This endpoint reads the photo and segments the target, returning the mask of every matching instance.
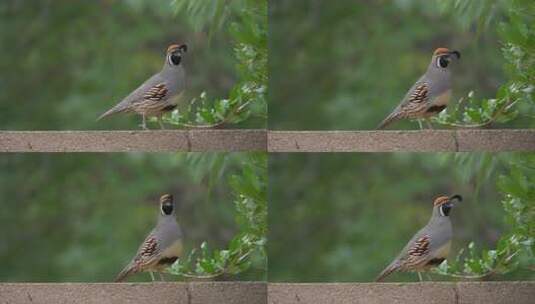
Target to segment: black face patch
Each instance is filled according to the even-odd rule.
[[[167,203],[169,202],[162,204],[162,212],[166,215],[170,215],[173,211],[173,207],[172,203]]]
[[[181,62],[181,54],[178,52],[174,52],[169,56],[169,60],[172,65],[174,65],[178,66]]]
[[[445,203],[438,208],[440,208],[440,212],[442,216],[449,216],[449,214],[452,208],[452,204],[450,203]]]
[[[449,64],[449,59],[448,61],[447,56],[440,56],[437,61],[437,63],[438,67],[442,68],[446,68]]]

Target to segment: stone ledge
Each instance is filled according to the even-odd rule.
[[[0,152],[175,152],[191,152],[214,151],[218,152],[249,151],[290,152],[452,152],[475,151],[497,152],[502,151],[535,151],[535,129],[533,130],[435,130],[413,131],[277,131],[255,130],[174,130],[152,131],[0,131]]]
[[[372,283],[299,283],[294,284],[282,283],[272,283],[268,285],[268,304],[301,304],[305,303],[324,304],[437,304],[532,304],[535,297],[535,282],[461,282],[457,283],[439,282],[426,282],[424,283],[384,283],[380,284]]]
[[[204,304],[212,303],[229,304],[265,304],[267,300],[267,291],[266,284],[261,282],[194,282],[189,283],[65,283],[0,283],[0,303],[53,303],[92,304],[151,303],[167,304],[165,303]]]
[[[404,152],[447,152],[480,151],[492,152],[505,151],[535,151],[535,130],[434,130],[412,131],[268,131],[268,152]]]
[[[160,130],[158,131],[0,131],[0,152],[130,152],[134,151],[153,152],[165,152],[184,151],[188,152],[213,151],[265,151],[267,139],[265,130]]]
[[[167,283],[4,283],[0,283],[0,303],[73,303],[105,304],[138,303],[231,304],[301,304],[305,303],[324,304],[365,304],[481,304],[525,304],[532,303],[535,296],[535,282],[457,282],[390,283],[290,283],[238,282],[206,282],[172,283]]]

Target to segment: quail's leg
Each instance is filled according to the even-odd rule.
[[[160,126],[162,130],[165,130],[165,127],[162,121],[162,116],[158,116],[157,119]]]
[[[153,271],[149,272],[151,277],[151,279],[154,283],[155,280],[153,272],[151,272]]]
[[[420,272],[417,272],[419,280],[421,283],[423,280]]]
[[[163,282],[165,282],[165,279],[162,273],[160,272],[158,272],[159,276],[160,276],[160,280]]]
[[[423,128],[423,127],[422,123],[420,119],[417,119],[417,121],[419,125],[419,129],[422,130]]]
[[[428,272],[426,272],[426,276],[428,281],[433,281],[433,280],[430,273]]]
[[[142,121],[141,128],[144,130],[148,130],[147,126],[146,125],[146,119],[145,114],[142,114]]]

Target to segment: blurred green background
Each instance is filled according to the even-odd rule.
[[[269,261],[268,278],[270,282],[372,281],[397,255],[414,233],[426,224],[430,217],[433,199],[440,195],[461,194],[465,200],[452,210],[454,237],[450,258],[454,258],[460,250],[473,241],[478,251],[494,248],[501,235],[514,229],[504,219],[506,214],[501,203],[505,196],[496,184],[500,182],[509,195],[520,193],[524,208],[520,212],[531,240],[526,247],[533,249],[533,239],[535,231],[535,190],[533,182],[535,177],[535,154],[494,154],[463,153],[453,154],[399,153],[322,154],[308,153],[304,154],[275,154],[270,157],[269,183],[268,250]],[[524,266],[506,275],[496,275],[485,278],[491,280],[508,280],[535,279],[535,273],[526,269],[526,251],[519,260]],[[416,274],[405,273],[393,275],[386,280],[400,281],[418,281]],[[523,162],[523,171],[512,171],[512,162]],[[432,277],[437,280],[449,280],[436,274]],[[521,242],[517,236],[516,243]]]
[[[270,82],[269,87],[269,129],[374,129],[398,104],[412,84],[425,72],[435,48],[444,46],[462,52],[462,59],[453,69],[453,103],[473,90],[475,98],[495,98],[497,89],[509,79],[504,71],[506,62],[501,49],[504,45],[497,33],[499,22],[504,21],[513,3],[518,3],[524,14],[533,16],[535,9],[532,1],[485,0],[479,1],[417,0],[388,0],[366,1],[340,0],[335,1],[305,0],[271,1],[269,11]],[[528,103],[519,103],[519,116],[507,123],[497,123],[494,127],[506,128],[517,127],[534,127],[534,107]],[[418,123],[405,121],[394,124],[392,129],[418,129]],[[486,26],[478,25],[477,21],[471,22],[473,16],[485,19]],[[523,24],[524,28],[519,29],[523,34],[529,32],[530,24]],[[535,42],[532,37],[528,44],[532,53],[535,48]],[[533,60],[524,67],[533,73]],[[454,11],[453,6],[458,7],[460,11]],[[531,77],[532,92],[534,83]]]
[[[139,153],[122,154],[0,154],[0,261],[0,281],[53,282],[110,282],[134,255],[141,243],[156,223],[158,212],[158,198],[165,193],[174,194],[178,209],[177,217],[185,235],[185,246],[187,250],[200,246],[201,242],[206,241],[210,249],[225,247],[239,230],[234,202],[235,195],[230,184],[233,175],[240,175],[244,163],[249,161],[249,153],[193,153],[189,154]],[[234,280],[262,280],[265,276],[265,261],[256,260],[248,271],[225,279]],[[131,281],[150,281],[148,273],[132,276]],[[168,274],[167,280],[177,279]]]
[[[35,129],[45,130],[66,129],[137,129],[141,118],[136,115],[119,115],[99,122],[95,121],[98,116],[118,102],[152,75],[159,72],[164,62],[166,48],[173,43],[187,43],[189,47],[184,63],[188,76],[188,89],[183,98],[188,101],[205,90],[208,97],[226,97],[238,78],[234,53],[235,42],[226,30],[214,32],[196,25],[202,17],[192,21],[188,19],[192,13],[185,9],[175,12],[176,7],[186,1],[158,0],[134,0],[122,1],[112,0],[80,1],[60,0],[20,1],[10,0],[0,2],[0,129],[22,130]],[[264,127],[265,118],[256,117],[240,124],[236,127]],[[210,19],[212,6],[205,12],[194,12],[204,14]],[[226,18],[237,22],[237,16],[230,14]],[[150,124],[149,128],[160,128],[155,124]],[[181,108],[186,109],[187,101]]]

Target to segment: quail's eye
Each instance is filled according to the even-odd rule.
[[[170,215],[173,211],[173,205],[171,204],[163,204],[162,206],[162,210],[163,214],[168,215]]]
[[[169,59],[171,64],[174,65],[179,65],[181,62],[181,55],[176,53],[174,53],[170,55]]]
[[[440,206],[440,214],[443,216],[449,216],[450,210],[451,212],[451,206],[452,208],[451,204],[447,203]]]
[[[437,62],[437,66],[440,68],[446,68],[448,66],[449,62],[447,58],[444,57],[446,56],[442,56],[438,58]]]

